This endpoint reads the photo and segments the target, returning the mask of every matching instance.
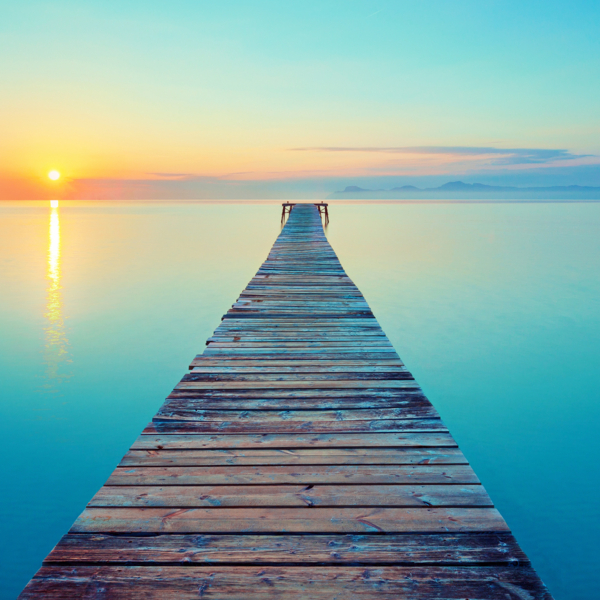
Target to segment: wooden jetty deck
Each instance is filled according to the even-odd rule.
[[[296,204],[269,255],[207,343],[207,349],[193,360],[191,367],[107,481],[48,557],[21,595],[22,599],[252,599],[463,599],[534,600],[551,598],[437,413],[398,356],[356,285],[349,279],[326,238],[316,206]]]

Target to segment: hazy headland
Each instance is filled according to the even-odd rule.
[[[436,187],[424,188],[408,185],[386,189],[367,189],[356,186],[347,186],[344,190],[335,192],[329,195],[327,199],[349,199],[366,200],[371,199],[428,200],[483,201],[487,200],[494,201],[502,200],[507,201],[600,201],[600,187],[572,185],[566,186],[534,187],[492,186],[479,183],[470,184],[459,181],[452,181]]]

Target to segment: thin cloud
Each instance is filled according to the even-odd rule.
[[[517,148],[508,149],[489,147],[437,146],[416,146],[414,147],[318,147],[292,148],[291,151],[314,152],[342,152],[365,153],[400,154],[440,155],[459,156],[480,156],[488,159],[492,157],[491,162],[496,165],[543,164],[557,161],[578,159],[594,155],[575,155],[565,149],[551,149]]]
[[[154,177],[159,177],[169,179],[176,179],[191,178],[195,177],[194,174],[186,173],[181,173],[159,172],[151,172],[145,174]]]

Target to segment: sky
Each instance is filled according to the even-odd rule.
[[[500,185],[600,185],[600,3],[596,1],[431,0],[207,1],[203,0],[0,1],[0,199],[91,198],[221,198],[322,197],[349,184],[374,188],[404,185],[430,186],[456,179]],[[53,168],[63,176],[55,183],[46,176]]]

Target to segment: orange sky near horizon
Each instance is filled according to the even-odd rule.
[[[496,165],[499,156],[511,157],[510,152],[505,155],[479,153],[472,155],[453,153],[393,153],[362,150],[338,152],[334,151],[281,149],[253,149],[230,151],[224,149],[220,152],[205,152],[194,161],[181,157],[171,157],[171,163],[161,162],[162,170],[151,171],[142,164],[119,169],[106,161],[105,165],[70,155],[56,159],[40,159],[43,168],[38,168],[38,161],[33,160],[29,168],[1,178],[3,197],[7,199],[28,199],[61,197],[76,198],[79,191],[87,190],[99,181],[105,181],[118,194],[119,181],[128,182],[172,181],[201,178],[208,178],[225,182],[272,181],[310,178],[317,179],[353,177],[451,175],[457,171],[474,171],[486,167],[489,171],[506,169],[506,165]],[[596,164],[595,157],[564,161],[554,161],[551,167]],[[514,171],[537,168],[538,164],[516,164],[508,167]],[[54,169],[60,172],[60,179],[52,181],[47,174]],[[144,158],[138,156],[138,161],[142,163]],[[163,170],[171,165],[171,170]]]

